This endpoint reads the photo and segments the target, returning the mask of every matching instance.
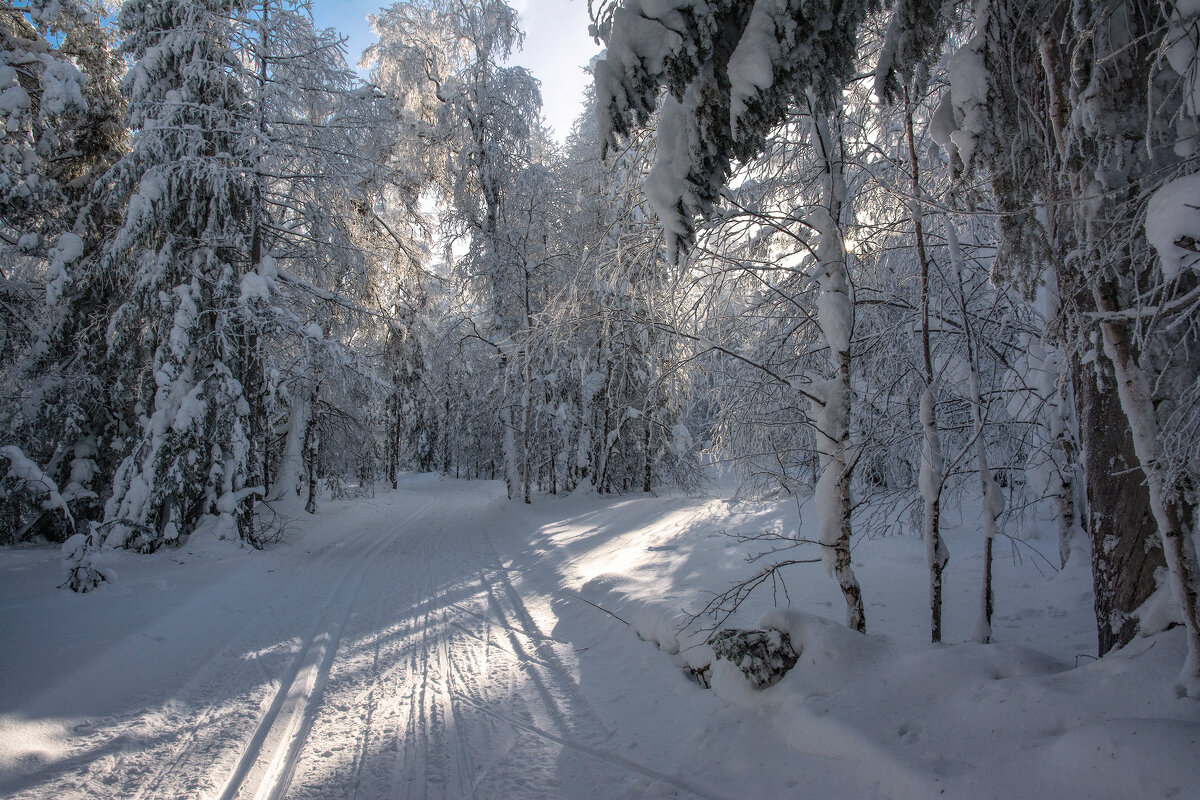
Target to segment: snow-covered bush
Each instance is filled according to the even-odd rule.
[[[765,688],[778,682],[796,663],[800,654],[793,646],[789,633],[773,628],[762,630],[746,630],[729,628],[720,630],[708,640],[715,659],[727,661],[737,667],[756,688]]]

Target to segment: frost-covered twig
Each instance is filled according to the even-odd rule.
[[[718,629],[732,616],[746,599],[762,584],[770,579],[777,601],[779,590],[787,597],[787,588],[780,570],[786,567],[799,564],[821,563],[823,559],[817,558],[809,559],[789,559],[767,565],[751,576],[734,584],[724,591],[715,595],[698,611],[687,615],[680,627],[684,629],[704,617],[713,617],[712,625],[706,625],[698,629],[704,632],[710,632]]]

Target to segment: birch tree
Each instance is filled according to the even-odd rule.
[[[850,564],[850,481],[853,464],[849,440],[850,388],[849,343],[854,323],[842,232],[845,191],[840,140],[831,132],[842,90],[852,76],[857,29],[869,9],[866,3],[792,8],[772,2],[725,5],[683,0],[651,8],[640,3],[602,4],[595,15],[597,32],[608,44],[607,57],[596,65],[596,82],[603,132],[608,143],[644,124],[659,104],[659,87],[669,89],[659,112],[655,165],[647,181],[647,193],[667,236],[670,260],[694,242],[694,217],[711,210],[730,174],[734,160],[748,161],[759,154],[769,131],[784,120],[792,103],[804,104],[811,119],[822,198],[810,223],[817,230],[816,275],[822,291],[817,301],[819,325],[828,347],[834,377],[813,384],[810,392],[821,466],[816,492],[823,556],[838,580],[847,604],[847,623],[856,630],[866,630],[861,592]]]
[[[1003,1],[977,7],[971,39],[952,57],[948,111],[954,120],[947,148],[964,170],[982,166],[989,175],[1001,211],[1005,245],[999,267],[1008,278],[1032,284],[1046,262],[1054,265],[1057,288],[1064,300],[1065,344],[1076,349],[1071,362],[1086,476],[1101,652],[1133,635],[1134,607],[1154,588],[1148,581],[1155,538],[1162,546],[1188,637],[1188,657],[1180,680],[1189,694],[1200,693],[1200,609],[1197,605],[1197,565],[1194,544],[1186,529],[1195,501],[1185,486],[1173,481],[1162,457],[1161,442],[1169,438],[1179,394],[1163,388],[1190,384],[1197,372],[1188,313],[1194,309],[1192,280],[1178,280],[1171,267],[1178,238],[1159,241],[1157,265],[1141,225],[1146,201],[1194,171],[1196,105],[1192,94],[1197,41],[1187,30],[1195,14],[1172,4],[1130,1],[1104,5],[1055,3],[1035,20]],[[897,16],[892,41],[897,44],[879,66],[880,95],[894,96],[895,75],[909,73],[939,48],[948,28],[947,9],[914,0]],[[1115,392],[1096,391],[1095,371],[1110,372]],[[1139,507],[1148,510],[1156,532],[1138,525]],[[1112,468],[1120,460],[1141,471],[1132,477]],[[1129,431],[1128,438],[1110,434],[1114,423]],[[1086,345],[1095,332],[1100,348]],[[910,38],[905,34],[923,28],[925,34]]]
[[[527,261],[519,231],[509,225],[508,197],[531,164],[541,102],[538,85],[526,69],[500,64],[523,40],[515,11],[501,0],[448,0],[435,4],[396,3],[371,19],[381,41],[364,55],[377,85],[415,111],[414,119],[435,142],[429,160],[435,165],[433,185],[444,191],[443,232],[454,240],[469,236],[468,253],[456,262],[485,313],[475,324],[479,335],[494,347],[505,386],[497,413],[502,434],[503,470],[510,498],[525,494],[522,470],[523,413],[528,356],[518,345],[528,325],[522,280]]]

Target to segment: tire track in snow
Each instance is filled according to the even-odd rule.
[[[474,762],[465,739],[462,720],[450,690],[450,682],[453,664],[447,633],[451,624],[448,612],[452,603],[437,601],[459,588],[452,584],[438,587],[439,579],[445,579],[444,570],[435,569],[453,563],[454,555],[443,546],[439,547],[427,538],[422,552],[425,580],[418,583],[411,608],[420,610],[415,623],[419,633],[416,647],[411,649],[408,661],[409,691],[403,717],[403,727],[397,726],[399,741],[391,784],[391,797],[409,800],[427,800],[431,797],[460,798],[477,798]]]
[[[346,622],[352,610],[367,569],[378,555],[394,540],[381,531],[378,541],[371,546],[346,569],[332,594],[333,599],[282,681],[269,708],[265,712],[219,796],[219,800],[233,800],[237,798],[260,800],[278,800],[284,796],[322,697],[323,689]],[[431,500],[420,511],[433,505]]]

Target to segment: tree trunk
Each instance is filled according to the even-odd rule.
[[[850,441],[851,367],[850,345],[853,322],[853,307],[842,226],[845,191],[841,142],[832,136],[828,119],[816,110],[816,105],[809,97],[814,145],[819,149],[823,169],[822,182],[823,214],[815,215],[819,238],[817,253],[821,266],[819,272],[818,323],[829,350],[835,373],[824,389],[821,401],[813,404],[817,450],[820,455],[821,471],[814,493],[817,506],[823,555],[827,568],[831,567],[847,605],[847,625],[854,630],[865,633],[865,613],[860,586],[851,566],[851,518],[850,481],[854,458]]]
[[[507,498],[511,500],[515,498],[520,484],[519,467],[515,434],[516,419],[513,410],[511,384],[508,374],[507,358],[502,358],[500,364],[502,385],[506,388],[503,394],[503,406],[501,412],[501,424],[503,428],[502,445],[503,469]]]
[[[391,411],[390,429],[387,433],[386,477],[392,489],[398,489],[398,474],[399,458],[402,436],[402,402],[398,393],[393,392],[389,400]]]
[[[651,447],[651,427],[648,415],[643,415],[646,417],[644,423],[645,430],[644,437],[644,464],[643,493],[650,493],[652,490],[652,470]]]
[[[1121,409],[1111,375],[1104,375],[1111,368],[1105,355],[1097,353],[1096,368],[1074,363],[1074,391],[1076,399],[1087,506],[1085,520],[1091,545],[1094,598],[1099,655],[1130,642],[1138,627],[1132,614],[1155,590],[1154,570],[1166,564],[1149,509],[1149,496],[1139,469],[1128,424]]]
[[[315,514],[317,509],[318,479],[319,437],[316,426],[309,424],[306,429],[305,445],[304,449],[308,475],[308,494],[305,506],[305,511],[310,514]]]
[[[980,610],[973,637],[979,643],[989,643],[992,631],[991,625],[994,608],[993,571],[993,556],[994,542],[999,530],[998,520],[1004,509],[1004,501],[990,468],[984,424],[985,420],[985,405],[981,384],[978,349],[971,315],[969,311],[967,297],[979,282],[968,269],[961,250],[957,227],[948,213],[945,218],[946,241],[953,273],[957,276],[959,308],[969,371],[968,389],[977,472],[980,480],[985,542]]]
[[[1129,423],[1134,452],[1146,482],[1150,507],[1157,527],[1176,597],[1187,633],[1188,652],[1181,677],[1189,694],[1196,697],[1200,691],[1200,585],[1200,566],[1191,533],[1184,521],[1190,514],[1176,491],[1167,484],[1159,461],[1160,449],[1159,433],[1149,380],[1138,361],[1124,322],[1107,320],[1101,324],[1105,351],[1113,363],[1120,403]],[[1116,288],[1110,283],[1103,283],[1095,289],[1096,303],[1103,312],[1119,311]]]
[[[851,565],[851,513],[850,484],[851,472],[847,458],[849,450],[848,423],[843,434],[835,445],[839,456],[826,464],[826,470],[833,468],[836,476],[835,493],[838,505],[838,519],[839,533],[834,549],[834,573],[846,603],[847,611],[847,625],[853,630],[866,633],[865,610],[860,586]],[[845,379],[847,395],[849,390],[849,353],[843,353],[841,375]],[[847,398],[845,413],[847,424],[849,419],[849,403]]]
[[[924,237],[919,162],[917,156],[911,104],[905,87],[906,113],[906,132],[911,165],[910,211],[920,272],[920,314],[922,355],[925,387],[920,403],[920,421],[922,432],[922,451],[920,469],[920,488],[923,499],[923,531],[929,574],[929,592],[931,641],[940,643],[942,636],[942,575],[949,556],[940,532],[940,497],[944,481],[944,466],[937,426],[930,321],[930,272]]]
[[[299,487],[300,472],[307,456],[308,433],[310,413],[309,408],[308,391],[297,387],[294,393],[295,401],[289,413],[288,428],[284,443],[284,448],[279,461],[275,484],[274,500],[282,500],[295,496]]]
[[[521,458],[523,489],[523,500],[525,504],[531,504],[531,436],[532,414],[531,381],[531,361],[530,354],[526,352],[523,374],[522,405],[522,449]]]

